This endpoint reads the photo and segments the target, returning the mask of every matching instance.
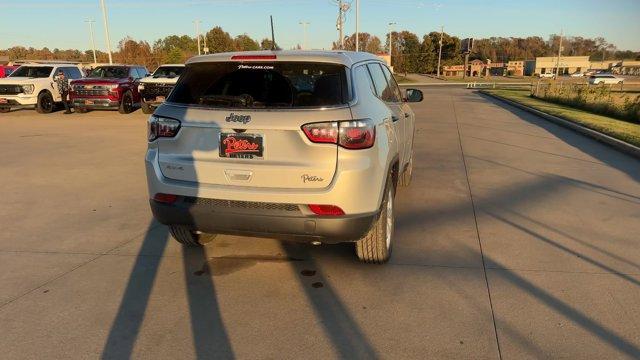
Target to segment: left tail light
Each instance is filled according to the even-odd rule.
[[[364,149],[372,147],[375,141],[375,125],[371,119],[360,119],[362,120],[312,123],[303,125],[302,130],[311,142],[318,143],[333,143],[347,149]]]
[[[180,121],[173,119],[166,118],[153,115],[148,119],[148,141],[150,142],[162,137],[167,138],[175,137],[179,131],[181,125]]]

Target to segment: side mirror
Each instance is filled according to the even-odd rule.
[[[415,89],[406,89],[406,101],[409,102],[421,102],[423,99],[423,94],[421,90]]]

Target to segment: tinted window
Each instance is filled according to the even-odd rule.
[[[372,82],[371,77],[367,69],[366,65],[361,65],[356,68],[354,72],[354,77],[356,84],[356,88],[361,89],[359,90],[364,90],[368,88],[370,92],[373,96],[377,96],[374,86]]]
[[[282,108],[342,105],[348,103],[348,90],[345,67],[337,64],[292,62],[251,63],[225,62],[214,62],[210,63],[197,63],[187,66],[167,101],[178,103],[200,105],[210,107],[239,108]]]
[[[155,78],[174,78],[180,76],[180,75],[184,69],[184,67],[171,66],[163,66],[156,69],[156,70],[153,74],[154,79]]]
[[[398,102],[402,101],[403,97],[400,89],[395,79],[387,67],[383,65],[381,65],[383,71],[387,80],[389,85],[391,88],[393,92],[394,100],[392,101]]]
[[[129,75],[129,69],[126,67],[105,66],[103,67],[98,67],[91,71],[89,77],[100,78],[127,78]]]
[[[146,68],[139,67],[141,68],[137,68],[138,74],[138,78],[143,78],[147,76],[148,72]]]
[[[67,67],[62,69],[68,79],[78,79],[82,77],[81,73],[79,69],[75,67]]]
[[[368,64],[367,66],[371,75],[376,91],[377,96],[384,101],[392,102],[396,101],[393,91],[389,85],[383,72],[379,64]]]
[[[22,77],[41,78],[45,78],[49,77],[53,69],[53,66],[21,66],[15,71],[11,75],[11,77]]]

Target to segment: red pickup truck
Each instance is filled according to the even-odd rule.
[[[149,75],[147,70],[144,66],[134,65],[109,65],[105,66],[99,66],[92,70],[86,78],[75,80],[71,82],[71,88],[69,96],[72,103],[77,112],[84,112],[88,110],[99,109],[117,109],[120,113],[125,114],[130,113],[140,106],[140,95],[138,91],[138,84],[140,79]]]
[[[16,70],[19,66],[0,66],[0,78],[8,77],[12,72]]]

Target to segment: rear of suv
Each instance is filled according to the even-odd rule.
[[[367,53],[345,52],[263,51],[199,56],[190,60],[170,96],[149,119],[146,167],[151,208],[156,220],[169,226],[174,238],[183,244],[198,245],[210,234],[238,234],[317,243],[354,242],[357,256],[363,261],[381,263],[389,259],[393,237],[395,192],[398,185],[408,185],[411,180],[414,115],[407,102],[422,100],[422,92],[412,89],[402,92],[386,65],[379,58]]]

